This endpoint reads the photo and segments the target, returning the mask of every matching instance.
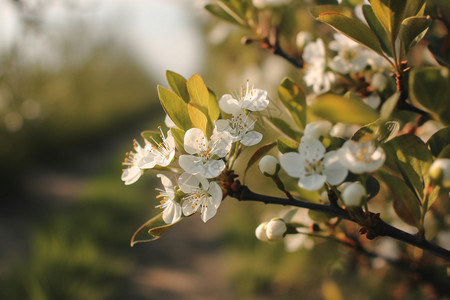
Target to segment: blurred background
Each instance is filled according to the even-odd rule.
[[[269,91],[269,96],[276,99],[276,88],[286,74],[298,77],[296,70],[282,59],[252,45],[241,45],[242,31],[209,16],[203,8],[207,1],[171,0],[0,0],[0,299],[299,299],[387,299],[384,289],[392,289],[399,298],[420,299],[422,294],[396,271],[390,271],[381,263],[378,269],[369,271],[353,253],[334,243],[316,241],[314,251],[303,249],[288,253],[283,243],[260,243],[254,236],[254,229],[262,220],[259,216],[275,217],[278,209],[267,215],[267,207],[228,199],[224,201],[216,217],[203,224],[198,216],[187,218],[156,242],[129,247],[130,237],[138,227],[155,214],[156,178],[148,174],[131,186],[125,186],[120,179],[123,158],[142,130],[154,129],[163,122],[164,115],[156,93],[157,83],[166,86],[164,70],[172,70],[188,78],[195,73],[201,74],[207,84],[219,96],[237,87],[247,79]],[[297,13],[305,30],[315,23],[304,10]],[[254,185],[265,180],[255,169],[255,176],[247,183]],[[291,45],[285,45],[289,51],[296,51]],[[274,193],[269,185],[265,190]],[[392,278],[398,283],[393,287]]]

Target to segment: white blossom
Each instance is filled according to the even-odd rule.
[[[246,88],[242,86],[238,91],[234,91],[230,94],[223,95],[219,101],[219,107],[226,113],[234,115],[241,113],[242,110],[257,111],[261,111],[266,109],[270,101],[267,98],[267,91],[260,89],[255,89],[252,85],[252,88],[247,80]]]
[[[181,207],[179,203],[175,201],[175,194],[174,187],[171,180],[166,176],[162,174],[156,174],[161,180],[162,185],[163,183],[164,190],[160,189],[155,189],[161,193],[156,198],[161,198],[160,203],[157,207],[163,209],[163,213],[162,218],[167,224],[171,224],[177,222],[181,217]]]
[[[283,219],[279,218],[274,218],[267,223],[266,230],[266,234],[268,239],[272,241],[282,240],[287,229],[286,223],[285,223]]]
[[[311,122],[307,124],[304,130],[304,136],[307,136],[313,138],[318,139],[321,137],[328,136],[332,127],[332,123],[326,120],[319,120],[317,121]]]
[[[232,139],[229,133],[225,131],[214,131],[209,141],[207,139],[203,131],[197,128],[191,128],[185,133],[184,142],[185,151],[191,155],[181,155],[179,158],[179,165],[187,172],[193,174],[198,174],[207,178],[213,178],[219,176],[225,167],[225,163],[221,158],[227,155],[231,148],[232,143]]]
[[[340,184],[344,180],[347,175],[348,171],[340,162],[336,151],[331,151],[325,154],[325,148],[321,142],[317,139],[305,136],[301,140],[298,151],[298,153],[294,152],[285,153],[280,160],[281,165],[286,172],[292,177],[299,178],[298,184],[301,188],[312,191],[321,189],[326,181],[332,185]]]
[[[336,33],[338,34],[334,34],[334,40],[329,43],[329,48],[339,53],[335,56],[334,56],[329,65],[331,69],[342,74],[347,74],[351,72],[358,72],[364,69],[368,62],[369,54],[369,50],[342,34]]]
[[[347,140],[344,144],[338,151],[339,157],[341,162],[353,173],[358,174],[369,172],[374,172],[383,165],[386,157],[385,153],[382,147],[376,146],[373,140],[364,141],[360,142],[356,142],[352,140]]]
[[[256,144],[260,142],[263,136],[262,134],[258,132],[253,130],[256,120],[252,119],[249,114],[243,110],[239,110],[232,114],[232,118],[228,120],[222,119],[217,120],[215,124],[217,131],[225,131],[229,132],[232,138],[232,142],[240,141],[243,145],[247,146],[251,146]]]
[[[263,222],[257,227],[255,231],[255,235],[259,240],[264,241],[268,241],[269,239],[266,234],[267,226],[268,222]]]
[[[144,157],[149,153],[150,149],[148,145],[148,141],[145,141],[145,145],[143,148],[134,138],[133,143],[133,151],[127,152],[126,157],[122,165],[124,166],[128,166],[126,169],[122,170],[121,180],[124,181],[125,185],[129,185],[137,181],[143,173],[143,169],[139,166]]]
[[[160,136],[162,142],[158,142],[152,137],[150,137],[153,144],[147,142],[146,146],[149,150],[144,157],[139,163],[138,165],[140,168],[147,169],[152,168],[157,165],[164,167],[169,165],[173,159],[175,155],[175,140],[172,135],[170,129],[167,133],[167,136],[165,136],[160,126],[159,128],[161,133]]]
[[[201,218],[205,223],[216,214],[217,210],[221,203],[223,195],[220,186],[214,181],[210,182],[205,178],[199,175],[193,175],[186,172],[179,177],[178,182],[180,189],[187,195],[183,197],[182,210],[184,215],[188,216],[200,210]]]
[[[330,90],[332,84],[336,78],[333,72],[326,71],[326,56],[324,43],[321,39],[317,39],[315,42],[311,42],[306,44],[303,54],[303,58],[307,65],[305,75],[303,79],[305,80],[307,86],[312,86],[313,91],[318,94],[323,93]]]

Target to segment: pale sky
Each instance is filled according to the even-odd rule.
[[[194,21],[208,14],[200,9],[205,1],[183,0],[61,0],[53,0],[55,4],[45,11],[45,24],[52,30],[64,30],[71,19],[80,19],[88,23],[90,28],[97,34],[108,31],[113,32],[115,37],[127,44],[146,69],[150,71],[159,79],[164,80],[165,70],[170,69],[188,77],[194,73],[201,71],[202,58],[204,54],[203,43],[203,38]],[[16,39],[21,38],[18,15],[10,0],[0,0],[0,51],[10,46]],[[36,59],[45,59],[45,41],[33,40],[29,48]],[[42,0],[29,0],[30,4],[39,5]],[[68,2],[73,3],[70,7]]]

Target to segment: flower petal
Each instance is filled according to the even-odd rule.
[[[175,196],[173,184],[171,180],[166,176],[162,174],[157,174],[157,177],[160,178],[162,184],[167,194],[171,200],[174,199]]]
[[[210,160],[208,161],[202,165],[202,168],[199,173],[202,176],[206,178],[214,178],[220,175],[224,168],[225,168],[225,164],[223,160]]]
[[[326,180],[326,176],[325,175],[315,174],[311,174],[313,175],[308,175],[303,177],[299,179],[298,185],[302,188],[306,190],[313,191],[320,190],[318,189],[322,188]]]
[[[217,208],[213,205],[210,204],[213,204],[209,202],[211,202],[208,198],[207,203],[207,204],[202,207],[201,214],[201,218],[205,223],[214,216],[217,212]]]
[[[241,109],[241,106],[238,100],[234,99],[232,95],[228,94],[224,94],[219,101],[219,105],[220,109],[226,113],[230,114],[234,114],[235,113]]]
[[[299,178],[305,175],[305,162],[301,155],[299,153],[295,152],[288,152],[290,153],[285,153],[280,159],[280,164],[283,169],[287,172],[289,176]]]
[[[324,156],[325,152],[325,148],[323,144],[317,139],[312,137],[304,136],[303,136],[300,142],[299,149],[299,153],[303,158],[305,160],[312,162],[316,161],[320,161]]]
[[[326,177],[327,182],[333,185],[337,185],[343,182],[348,175],[348,171],[346,167],[340,162],[340,157],[336,151],[331,151],[327,153],[326,152],[325,157],[323,162],[325,169],[323,173]]]
[[[186,132],[184,138],[184,147],[186,152],[190,154],[196,154],[202,152],[204,148],[206,150],[207,140],[202,130],[197,128],[192,128],[187,131]]]
[[[178,184],[180,188],[184,193],[188,194],[193,192],[197,189],[198,189],[200,183],[199,178],[199,176],[191,174],[187,172],[183,172],[178,179]]]
[[[188,216],[196,212],[197,207],[196,207],[190,202],[186,200],[185,200],[182,205],[182,211],[185,216]]]
[[[252,146],[257,144],[261,141],[263,136],[261,133],[255,131],[252,131],[248,132],[242,137],[241,142],[243,145],[248,146]]]
[[[124,170],[121,177],[122,181],[124,181],[125,185],[129,185],[137,181],[143,173],[143,172],[139,167],[135,166],[131,166],[131,167]]]
[[[203,164],[201,158],[196,156],[190,155],[180,155],[179,160],[179,164],[184,170],[185,171],[192,174],[196,174],[200,173],[203,169]]]
[[[220,157],[224,157],[228,154],[231,149],[232,143],[232,138],[229,132],[227,131],[223,131],[222,132],[218,132],[214,133],[211,137],[211,140],[208,146],[211,148],[211,155],[216,155]]]
[[[252,111],[261,111],[267,108],[269,102],[267,99],[267,91],[260,89],[252,89],[250,92],[250,97],[247,98],[242,101],[242,108]]]
[[[170,224],[177,222],[181,217],[181,206],[176,202],[172,200],[170,202],[164,210],[163,213],[162,217],[165,223]]]
[[[220,187],[215,181],[211,182],[209,187],[208,192],[211,196],[211,203],[214,207],[218,208],[220,205],[222,201],[223,195],[222,189]]]

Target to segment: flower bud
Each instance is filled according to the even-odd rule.
[[[270,239],[267,236],[266,231],[268,222],[263,222],[256,228],[255,233],[256,237],[260,240],[263,241],[267,241]]]
[[[364,186],[359,182],[354,182],[345,186],[341,195],[345,205],[350,206],[360,206],[362,201],[365,196],[366,198],[366,190]]]
[[[269,155],[265,155],[259,162],[259,168],[262,173],[267,176],[272,176],[276,174],[276,173],[279,169],[279,165],[278,161],[276,157]]]
[[[429,171],[429,175],[432,181],[436,184],[441,186],[445,188],[450,188],[450,159],[446,158],[437,158],[430,167]]]
[[[279,218],[275,218],[273,219],[267,223],[266,234],[269,240],[274,241],[280,240],[283,239],[284,234],[287,230],[287,228],[286,224],[283,219]]]

